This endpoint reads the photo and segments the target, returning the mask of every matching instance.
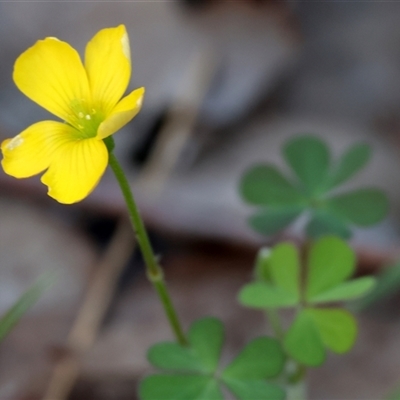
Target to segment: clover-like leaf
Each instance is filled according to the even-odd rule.
[[[285,395],[284,391],[279,387],[264,380],[276,376],[282,371],[285,361],[285,357],[278,341],[274,339],[266,337],[262,337],[252,340],[241,352],[226,368],[222,374],[222,380],[231,391],[241,400],[247,400],[258,399],[262,400],[279,399],[284,399]]]
[[[242,196],[244,200],[251,204],[258,205],[268,205],[272,206],[277,205],[290,205],[297,204],[303,201],[304,198],[299,191],[288,179],[284,177],[278,169],[271,165],[259,165],[252,168],[245,173],[241,181],[240,190]]]
[[[149,361],[154,365],[164,370],[165,373],[156,374],[145,378],[140,385],[139,392],[141,400],[223,400],[220,385],[226,385],[235,395],[238,400],[250,400],[256,395],[261,399],[270,399],[283,400],[285,392],[277,386],[267,382],[266,378],[274,376],[282,370],[284,363],[284,357],[282,349],[276,340],[268,338],[258,338],[249,343],[221,375],[217,372],[219,359],[224,335],[222,323],[214,318],[203,318],[193,323],[188,334],[189,346],[183,346],[170,342],[161,343],[154,346],[148,352]]]
[[[306,310],[302,310],[297,316],[294,322],[286,333],[284,340],[284,347],[290,356],[300,363],[310,366],[318,366],[322,364],[326,358],[326,354],[322,340],[318,328],[310,314]]]
[[[339,185],[343,183],[349,179],[360,170],[367,164],[371,156],[371,148],[369,145],[362,143],[351,146],[341,157],[331,173],[328,182],[327,189],[332,188]]]
[[[254,215],[249,218],[249,225],[257,232],[264,235],[271,235],[276,233],[282,230],[292,223],[304,210],[304,206],[298,205],[294,205],[290,206],[280,206],[270,207],[263,210]]]
[[[242,179],[240,189],[243,199],[253,205],[262,206],[261,210],[249,218],[249,225],[257,232],[263,235],[272,235],[286,228],[291,224],[304,212],[308,212],[310,219],[306,226],[306,235],[314,239],[329,234],[334,234],[348,240],[351,236],[351,225],[367,227],[380,222],[388,212],[388,202],[384,193],[378,189],[370,188],[363,188],[347,193],[331,195],[331,190],[349,179],[362,169],[370,159],[371,149],[367,144],[354,144],[331,168],[329,149],[321,139],[311,136],[301,136],[289,140],[283,148],[283,155],[298,180],[293,182],[272,165],[258,165],[248,171]]]
[[[345,218],[356,225],[363,226],[368,226],[373,225],[381,221],[386,216],[388,209],[388,201],[386,195],[381,191],[377,189],[366,188],[357,190],[330,198],[327,202],[328,208],[332,210],[335,213]]]
[[[329,150],[323,141],[313,136],[302,136],[291,139],[283,148],[283,153],[288,163],[291,167],[302,183],[305,189],[307,194],[315,194],[324,182],[327,179],[330,161],[330,157]]]
[[[318,304],[356,299],[362,296],[372,289],[375,284],[375,279],[371,277],[365,277],[345,282],[353,274],[355,267],[355,256],[353,250],[341,239],[332,235],[318,239],[310,248],[304,285],[301,284],[300,259],[297,249],[293,244],[287,243],[279,244],[265,254],[262,273],[263,279],[245,285],[241,290],[238,297],[240,303],[244,306],[263,309],[272,308],[286,308],[296,306],[304,301],[308,304]]]
[[[139,399],[146,400],[224,400],[216,381],[211,377],[200,375],[174,375],[159,374],[145,377],[139,387]]]
[[[320,239],[311,247],[308,261],[306,299],[308,300],[341,283],[346,279],[350,277],[354,271],[355,267],[355,255],[351,248],[342,240],[333,236],[328,236]]]

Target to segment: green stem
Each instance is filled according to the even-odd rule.
[[[293,360],[289,360],[286,368],[291,367],[292,371],[285,371],[283,378],[286,389],[286,400],[307,400],[306,373],[306,367],[303,366],[297,363]],[[279,315],[277,310],[268,308],[266,312],[267,317],[275,337],[283,344],[284,332]]]
[[[288,374],[287,381],[287,387],[286,385],[287,393],[287,400],[307,400],[307,395],[306,376],[307,370],[305,366],[295,363],[295,370],[291,373]]]
[[[154,287],[162,303],[165,312],[178,343],[182,345],[187,345],[187,341],[166,286],[162,269],[157,260],[149,240],[147,232],[132,193],[128,182],[122,168],[112,151],[113,144],[110,140],[106,145],[111,151],[109,151],[109,164],[115,175],[120,187],[127,206],[131,223],[136,235],[147,269],[147,274],[148,278]]]
[[[293,360],[293,365],[292,363],[293,370],[287,372],[287,400],[307,400],[307,385],[306,381],[307,369],[305,366],[298,363]],[[306,266],[308,262],[309,254],[312,244],[312,239],[307,239],[304,244],[302,251],[301,262],[300,285],[301,301],[296,313],[301,312],[305,303],[304,295],[308,277]]]

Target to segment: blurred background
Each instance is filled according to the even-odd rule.
[[[361,272],[374,271],[398,256],[400,212],[400,25],[400,4],[393,2],[327,2],[248,0],[202,0],[150,1],[29,1],[0,2],[0,139],[8,138],[50,115],[19,92],[11,79],[14,60],[37,40],[51,35],[68,42],[82,54],[87,41],[101,28],[125,24],[129,33],[133,64],[131,88],[146,86],[146,96],[142,112],[116,136],[116,153],[126,170],[155,247],[162,259],[177,307],[186,327],[194,318],[209,314],[221,317],[229,329],[229,352],[263,331],[259,315],[235,305],[237,289],[249,278],[258,245],[273,243],[277,238],[264,238],[252,232],[245,222],[251,210],[238,196],[238,182],[245,169],[257,162],[270,162],[282,165],[280,147],[289,137],[307,132],[324,138],[337,156],[352,143],[362,141],[373,145],[372,163],[351,183],[355,186],[376,186],[386,191],[392,208],[386,221],[371,229],[355,231],[353,243],[359,254]],[[19,181],[0,173],[0,312],[4,312],[43,271],[59,270],[61,279],[49,290],[0,347],[0,399],[41,398],[51,385],[64,394],[58,399],[130,399],[137,381],[148,370],[144,352],[153,342],[172,338],[154,294],[145,279],[141,260],[133,246],[134,241],[123,221],[125,207],[118,186],[108,172],[90,197],[73,206],[63,206],[46,196],[46,188],[35,178]],[[343,358],[332,357],[321,370],[310,373],[311,397],[317,399],[378,399],[399,380],[400,316],[394,301],[374,314],[361,316],[362,332],[355,351]],[[69,349],[76,350],[84,341],[82,363],[63,370]],[[301,240],[301,227],[294,226],[282,236]],[[97,324],[87,323],[87,315],[99,315]],[[82,307],[94,291],[91,306]],[[375,363],[359,363],[360,358],[373,359]]]

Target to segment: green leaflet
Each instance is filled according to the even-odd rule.
[[[241,181],[240,192],[244,200],[250,204],[274,206],[291,205],[301,203],[304,199],[298,190],[278,169],[271,165],[260,165],[252,168],[245,173]]]
[[[343,155],[342,155],[333,169],[328,180],[327,189],[335,187],[347,181],[358,172],[367,164],[370,159],[372,151],[371,147],[369,145],[362,143],[351,146]]]
[[[287,162],[291,167],[294,173],[296,174],[305,190],[306,194],[311,195],[315,194],[328,177],[328,173],[330,162],[330,158],[329,149],[323,141],[313,136],[302,136],[291,139],[284,147],[283,154]]]
[[[312,247],[309,253],[307,275],[307,281],[306,298],[309,299],[326,290],[331,288],[347,279],[353,274],[355,267],[355,255],[351,248],[342,240],[333,236],[329,236],[319,239]]]

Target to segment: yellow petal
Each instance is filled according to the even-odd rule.
[[[38,104],[63,120],[71,122],[71,107],[80,107],[82,102],[84,103],[90,101],[90,94],[88,81],[86,73],[81,61],[79,55],[70,45],[55,38],[47,38],[36,42],[36,44],[24,52],[16,61],[14,68],[13,78],[17,86],[25,95]]]
[[[47,171],[41,178],[42,183],[48,186],[48,195],[52,197],[61,203],[70,204],[80,201],[90,194],[97,184],[106,169],[108,162],[108,152],[104,142],[95,138],[79,140],[73,139],[60,146]]]
[[[95,107],[100,107],[106,115],[111,111],[126,91],[130,79],[131,69],[129,41],[125,26],[121,25],[115,28],[109,28],[99,31],[88,44],[86,48],[85,59],[85,67],[87,71],[94,103]]]
[[[1,148],[3,155],[2,166],[6,173],[17,178],[26,178],[37,174],[45,170],[50,164],[57,149],[66,141],[68,137],[74,136],[77,132],[70,126],[61,122],[49,121],[43,121],[32,125],[14,138],[3,141]]]
[[[141,108],[145,91],[144,87],[135,90],[127,96],[122,99],[114,108],[111,113],[106,120],[101,123],[98,129],[97,136],[98,138],[103,139],[111,135],[116,132],[134,118]]]

